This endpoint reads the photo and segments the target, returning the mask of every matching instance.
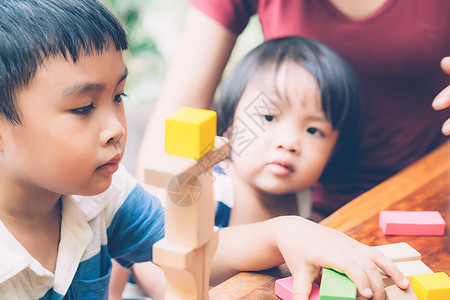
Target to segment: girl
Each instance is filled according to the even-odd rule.
[[[361,124],[361,106],[356,82],[348,66],[333,50],[318,42],[307,38],[297,37],[287,37],[264,42],[245,56],[224,85],[222,94],[214,106],[218,116],[218,134],[226,136],[230,139],[231,149],[230,159],[221,163],[215,185],[218,207],[216,223],[222,226],[251,223],[287,214],[297,214],[303,200],[300,192],[307,190],[319,179],[324,180],[337,176],[341,170],[349,166],[351,158],[356,150]],[[308,211],[303,211],[303,216],[308,216]],[[226,173],[229,179],[222,179]]]

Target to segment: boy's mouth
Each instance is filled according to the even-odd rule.
[[[108,164],[119,164],[122,158],[122,153],[119,153],[115,155],[111,160],[106,163]]]
[[[98,167],[97,170],[103,171],[109,174],[111,174],[115,173],[118,169],[123,155],[121,154],[123,153],[118,153],[110,160],[106,163]]]

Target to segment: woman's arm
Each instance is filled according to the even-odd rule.
[[[191,7],[188,13],[182,37],[165,78],[161,93],[156,103],[149,121],[139,152],[136,169],[136,177],[143,184],[143,172],[149,161],[159,156],[164,150],[164,120],[171,114],[182,107],[210,108],[213,100],[214,94],[235,43],[237,36],[220,24],[195,8]]]

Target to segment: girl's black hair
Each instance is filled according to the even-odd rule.
[[[50,58],[61,54],[66,59],[75,62],[79,59],[80,55],[89,55],[102,52],[111,44],[118,50],[127,50],[127,44],[126,33],[118,20],[113,14],[101,1],[95,0],[0,0],[0,117],[4,117],[13,124],[22,124],[14,101],[18,91],[26,87],[34,77],[38,68]]]
[[[270,66],[274,66],[273,70],[277,72],[281,64],[288,61],[297,63],[309,72],[316,80],[321,91],[321,104],[327,118],[331,123],[334,129],[340,131],[335,151],[320,179],[322,181],[340,174],[342,170],[348,167],[357,150],[362,125],[361,104],[357,83],[349,66],[338,54],[325,45],[315,40],[303,37],[285,37],[266,41],[248,53],[237,65],[232,73],[222,86],[222,91],[220,96],[213,106],[217,113],[218,122],[217,127],[219,136],[223,134],[232,124],[237,105],[244,91],[257,72]]]

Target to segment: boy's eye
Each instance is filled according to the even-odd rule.
[[[307,132],[315,136],[324,137],[325,137],[325,136],[324,132],[317,128],[311,127],[307,129]]]
[[[72,111],[70,112],[80,115],[86,115],[90,113],[95,107],[94,106],[92,102],[91,104],[86,106],[70,110]]]
[[[270,122],[278,120],[277,119],[277,117],[273,116],[274,115],[264,115],[263,117],[266,121]]]
[[[122,103],[122,98],[128,96],[124,93],[120,93],[122,94],[115,95],[114,98],[114,102],[120,103],[121,101]]]

